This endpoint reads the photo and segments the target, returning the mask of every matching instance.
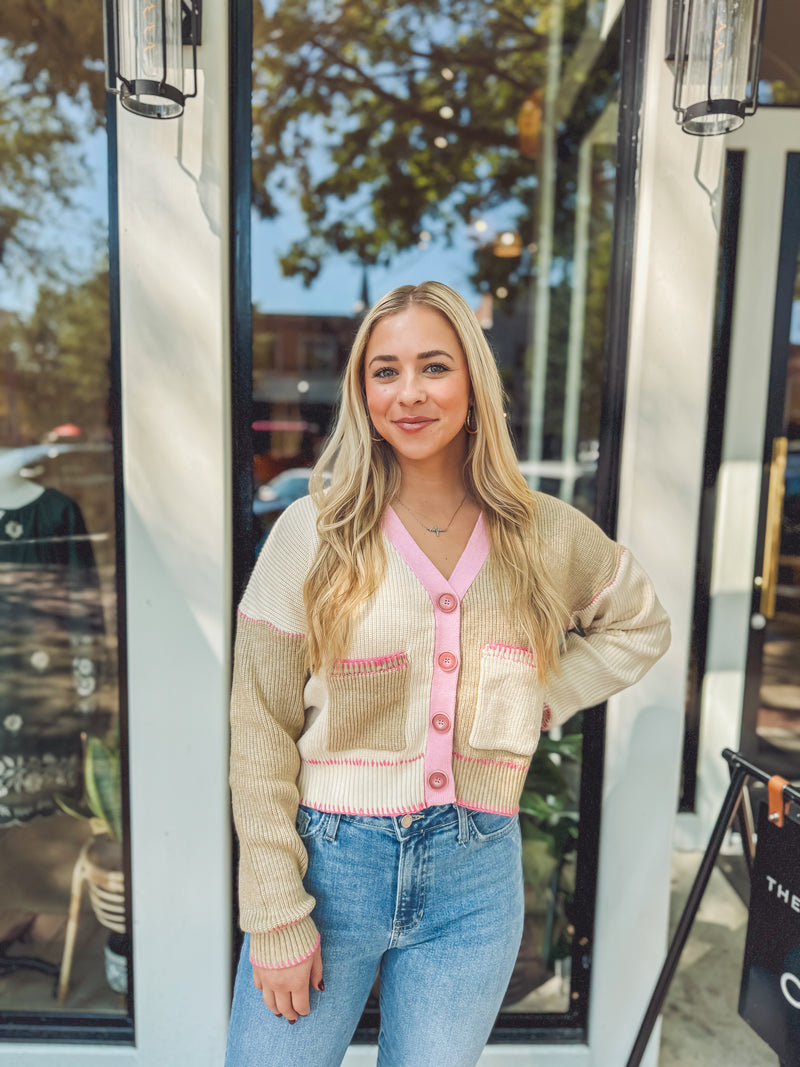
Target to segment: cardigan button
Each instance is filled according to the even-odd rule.
[[[442,593],[438,599],[438,605],[441,611],[445,613],[450,613],[456,610],[458,606],[458,601],[456,597],[449,593]]]
[[[432,717],[432,724],[434,729],[439,732],[447,732],[450,728],[451,723],[447,715],[442,713],[438,713]]]
[[[453,652],[442,652],[438,657],[437,661],[440,668],[447,672],[451,672],[457,669],[458,665],[458,658]]]
[[[438,790],[447,786],[448,782],[448,778],[446,774],[437,770],[431,774],[428,779],[428,783],[432,789]]]

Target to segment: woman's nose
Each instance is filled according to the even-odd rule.
[[[401,380],[400,397],[401,402],[408,403],[414,403],[424,398],[424,384],[417,375],[413,374],[403,376]]]

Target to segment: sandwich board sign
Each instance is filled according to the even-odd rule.
[[[787,816],[780,827],[771,822],[765,803],[759,811],[757,844],[752,872],[750,908],[738,1013],[776,1053],[783,1067],[800,1067],[800,825]]]

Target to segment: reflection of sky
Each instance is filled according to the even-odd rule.
[[[349,315],[361,295],[364,269],[353,259],[333,253],[310,288],[306,288],[299,277],[286,278],[282,275],[278,259],[293,241],[302,238],[305,228],[301,213],[284,200],[281,215],[267,222],[252,216],[252,300],[257,309],[274,313],[293,313]],[[481,295],[468,279],[474,267],[473,256],[477,234],[465,225],[455,236],[451,245],[434,238],[400,254],[389,267],[367,267],[368,294],[372,302],[395,286],[433,280],[444,282],[458,291],[473,308],[477,306]],[[512,227],[519,205],[513,202],[506,211],[495,210],[486,220],[489,224],[482,240],[487,240],[505,228]]]
[[[303,233],[302,222],[293,227],[289,220],[254,221],[252,232],[252,299],[258,309],[275,313],[296,313],[349,315],[362,292],[363,270],[355,261],[343,256],[332,256],[311,286],[306,288],[299,277],[283,277],[278,261],[279,253]],[[367,269],[368,294],[372,302],[393,287],[404,284],[418,284],[426,279],[442,281],[456,289],[474,306],[480,297],[468,280],[471,268],[472,245],[463,238],[448,249],[435,241],[403,253],[387,268],[371,267]]]
[[[80,170],[86,179],[70,193],[72,207],[57,206],[50,217],[40,219],[42,224],[37,247],[45,251],[61,251],[68,268],[68,282],[75,283],[84,280],[97,267],[97,253],[104,254],[107,247],[107,240],[104,235],[107,225],[107,137],[104,129],[98,129],[90,136],[84,137],[78,144],[78,155],[83,155],[84,163]],[[34,273],[24,277],[4,279],[2,301],[2,308],[26,315],[32,312],[36,302],[40,280]]]

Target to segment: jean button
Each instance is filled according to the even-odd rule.
[[[400,824],[404,829],[408,829],[412,825],[413,821],[413,817],[409,814],[404,814],[400,820]]]
[[[445,773],[438,771],[433,773],[428,777],[428,782],[432,789],[438,790],[447,786],[448,782],[448,778]]]

